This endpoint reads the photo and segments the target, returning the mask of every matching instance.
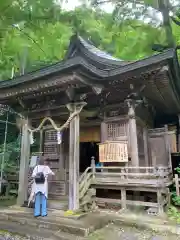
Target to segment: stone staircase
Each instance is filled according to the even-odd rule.
[[[64,212],[60,211],[49,211],[48,216],[43,218],[44,217],[34,218],[33,216],[32,209],[22,208],[18,209],[18,208],[10,208],[6,209],[0,210],[0,237],[3,233],[6,238],[6,233],[14,235],[21,236],[23,240],[28,239],[36,239],[69,240],[78,239],[80,240],[87,239],[88,235],[97,229],[101,228],[108,224],[109,220],[99,215],[99,213],[93,213],[87,216],[82,217],[84,216],[65,217]]]

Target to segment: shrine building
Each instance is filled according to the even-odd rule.
[[[49,202],[56,203],[57,208],[64,202],[63,209],[75,210],[80,209],[87,211],[106,203],[112,204],[116,201],[123,209],[131,205],[136,206],[142,206],[146,208],[157,208],[158,213],[162,213],[168,204],[169,194],[169,187],[172,183],[173,154],[180,152],[179,129],[180,103],[180,70],[176,50],[170,49],[138,61],[125,61],[116,58],[96,48],[93,44],[76,35],[71,38],[65,58],[61,61],[36,71],[25,74],[8,81],[0,81],[0,103],[9,106],[23,116],[20,122],[22,133],[21,156],[20,165],[18,199],[18,204],[22,205],[28,198],[30,160],[33,153],[31,148],[30,137],[36,138],[39,133],[39,148],[37,152],[49,161],[49,165],[56,174],[49,181]],[[157,198],[153,201],[148,201],[145,192],[155,194]],[[116,191],[117,197],[112,199],[110,194],[104,194],[108,191],[111,193]],[[140,193],[139,199],[133,199],[134,192]],[[103,166],[95,167],[98,162],[103,162]]]

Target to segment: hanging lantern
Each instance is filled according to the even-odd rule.
[[[33,134],[34,133],[30,132],[30,144],[32,145],[34,142]]]
[[[57,134],[57,140],[58,144],[61,144],[62,142],[62,135],[60,131],[58,131]]]

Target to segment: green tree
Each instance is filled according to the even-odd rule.
[[[163,44],[166,39],[161,27],[147,24],[138,18],[127,18],[123,21],[116,18],[112,18],[112,15],[104,12],[98,9],[94,9],[83,6],[78,8],[73,11],[63,11],[59,5],[54,4],[54,1],[42,0],[37,1],[33,0],[28,1],[20,8],[22,0],[7,0],[15,5],[15,12],[11,6],[5,10],[0,24],[4,26],[2,36],[0,39],[1,52],[0,50],[0,79],[7,79],[14,75],[23,74],[27,71],[31,71],[58,61],[64,58],[71,35],[77,32],[86,38],[89,38],[95,45],[101,49],[109,52],[113,55],[122,59],[129,60],[136,60],[153,54],[152,47],[153,43]],[[0,10],[4,9],[0,2]],[[12,14],[12,18],[8,17]]]
[[[174,37],[173,36],[171,22],[170,13],[175,17],[179,16],[178,15],[180,5],[179,1],[169,0],[106,0],[92,0],[92,4],[98,6],[105,3],[109,2],[115,5],[115,8],[113,12],[113,16],[115,17],[119,17],[122,19],[121,20],[125,18],[137,19],[141,18],[142,19],[151,19],[151,23],[157,23],[159,22],[158,17],[160,16],[159,14],[160,12],[163,18],[163,30],[165,31],[166,37],[166,41],[165,43],[170,47],[174,47],[175,45]]]

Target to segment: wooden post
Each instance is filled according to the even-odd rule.
[[[163,205],[163,201],[162,194],[160,189],[157,190],[157,195],[158,209],[160,215],[162,215],[164,212]]]
[[[40,130],[40,134],[39,147],[39,151],[40,153],[43,152],[43,130]]]
[[[105,125],[108,125],[104,122],[102,122],[101,125],[101,143],[105,143],[103,142],[107,141],[107,126]]]
[[[179,153],[180,151],[180,113],[178,116],[178,132],[177,130],[178,134],[178,145],[177,148]]]
[[[132,166],[139,166],[139,161],[138,150],[137,133],[137,129],[135,115],[135,107],[131,99],[127,101],[129,110],[128,112],[129,120],[129,127],[130,141],[131,157]]]
[[[179,183],[178,174],[175,174],[175,181],[176,191],[176,195],[179,196],[180,194],[179,187]]]
[[[166,149],[167,159],[168,157],[167,161],[168,161],[166,166],[170,167],[171,171],[172,169],[172,165],[171,154],[171,150],[169,138],[168,131],[168,125],[163,126],[165,127],[165,143]]]
[[[70,123],[70,127],[69,148],[69,210],[78,210],[79,208],[79,153],[80,149],[79,149],[80,129],[79,130],[80,121],[79,114],[77,114]],[[69,109],[70,113],[72,113],[76,111],[79,111],[82,107],[86,105],[86,103],[82,102],[83,103],[79,102],[80,103],[73,103],[67,104],[67,108]]]
[[[121,205],[123,209],[126,209],[126,189],[125,188],[121,188]]]
[[[19,177],[19,184],[18,193],[17,204],[20,205],[24,204],[24,200],[25,202],[27,200],[28,176],[29,165],[30,151],[30,139],[28,129],[28,120],[24,120],[23,123],[22,129],[21,148],[20,166]]]
[[[148,148],[148,133],[146,128],[143,129],[143,134],[144,148],[145,161],[145,165],[147,168],[150,164],[149,163]]]
[[[95,165],[95,157],[93,155],[91,158],[91,166],[92,168],[93,180],[95,177],[96,170]]]

